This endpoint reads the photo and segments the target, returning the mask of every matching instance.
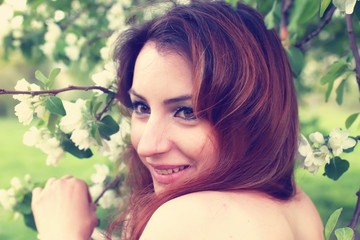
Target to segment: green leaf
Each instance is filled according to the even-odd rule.
[[[35,73],[35,78],[42,82],[44,85],[47,85],[49,81],[49,80],[40,70],[36,70]]]
[[[25,194],[21,202],[17,204],[14,208],[14,210],[21,213],[22,214],[31,214],[32,210],[31,209],[31,204],[32,194],[33,193],[29,192]]]
[[[288,49],[286,49],[286,52],[290,62],[294,76],[297,77],[299,76],[303,68],[304,64],[304,58],[303,53],[299,50],[301,49],[292,46]]]
[[[320,13],[320,17],[323,17],[323,15],[331,2],[331,0],[322,0],[321,2]]]
[[[49,117],[47,127],[50,131],[50,132],[54,132],[56,127],[56,124],[59,118],[59,115],[51,113]]]
[[[61,70],[59,69],[61,68],[55,68],[50,72],[49,77],[49,81],[47,85],[45,85],[49,88],[51,88],[54,82],[56,77],[57,77]]]
[[[346,119],[345,124],[345,125],[347,129],[351,127],[351,126],[355,121],[359,115],[360,113],[355,113],[351,115]]]
[[[46,100],[46,109],[48,109],[51,113],[56,114],[63,116],[67,115],[65,110],[61,99],[57,97],[53,96]]]
[[[24,222],[26,226],[36,231],[37,231],[37,229],[35,223],[34,217],[32,213],[28,214],[24,214],[23,217],[24,215]]]
[[[341,105],[343,101],[344,85],[345,87],[346,80],[344,79],[337,88],[336,91],[336,102],[340,105]]]
[[[102,145],[100,133],[98,128],[97,125],[94,124],[92,127],[91,131],[91,135],[97,142],[100,146]]]
[[[331,215],[328,220],[326,224],[324,232],[325,232],[325,240],[328,240],[336,225],[338,221],[340,215],[343,209],[342,208],[338,208],[340,209],[335,210]]]
[[[62,142],[62,145],[65,151],[68,152],[76,157],[81,159],[84,158],[90,158],[93,154],[91,150],[89,149],[85,150],[81,150],[69,139],[67,139]]]
[[[323,175],[327,177],[336,181],[337,180],[341,177],[341,175],[347,171],[349,167],[349,162],[346,160],[342,159],[339,157],[335,157],[330,160],[330,163],[327,163],[325,166],[325,171]]]
[[[335,234],[337,238],[337,240],[351,240],[354,234],[353,230],[352,229],[348,227],[343,227],[345,228],[340,228],[335,230]]]
[[[101,135],[109,136],[113,134],[114,134],[119,131],[119,126],[117,122],[109,115],[106,115],[106,116],[102,118],[100,122],[98,124],[98,128]]]
[[[267,28],[268,29],[273,29],[275,26],[275,11],[277,3],[277,1],[274,1],[272,8],[266,16],[265,15],[264,21]]]
[[[348,64],[343,60],[345,59],[341,59],[333,63],[328,72],[320,79],[320,82],[323,86],[324,85],[327,83],[332,82],[334,81],[348,70]]]
[[[325,102],[328,102],[332,89],[333,89],[334,81],[332,81],[328,83],[328,88],[325,94]]]
[[[96,114],[98,110],[102,104],[102,102],[96,102],[96,103],[92,105],[91,110],[92,113],[95,114]]]
[[[360,22],[360,2],[359,0],[355,6],[354,11],[354,12]]]

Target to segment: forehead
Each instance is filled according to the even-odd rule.
[[[159,51],[154,42],[147,42],[140,52],[136,60],[134,71],[134,75],[132,89],[133,90],[140,94],[158,93],[162,93],[162,95],[169,95],[169,97],[173,97],[175,95],[191,94],[193,86],[192,73],[192,68],[190,62],[188,59],[173,51]]]

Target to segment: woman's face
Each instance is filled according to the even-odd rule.
[[[150,172],[153,180],[155,192],[161,191],[169,184],[198,176],[215,164],[218,158],[217,142],[211,125],[207,121],[194,117],[192,103],[192,93],[193,87],[191,66],[187,59],[174,52],[158,53],[154,42],[148,42],[141,51],[135,63],[133,85],[129,92],[133,106],[131,140],[142,162]]]

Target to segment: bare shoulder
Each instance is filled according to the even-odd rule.
[[[170,235],[172,239],[206,239],[210,240],[221,239],[274,239],[281,240],[302,239],[295,236],[291,224],[286,213],[288,210],[279,207],[279,203],[267,197],[263,194],[255,192],[244,191],[235,193],[225,192],[201,192],[185,195],[170,201],[164,204],[153,214],[144,231],[141,240],[168,239]]]

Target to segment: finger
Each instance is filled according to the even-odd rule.
[[[53,177],[51,178],[49,178],[46,183],[44,189],[47,188],[49,188],[57,179]]]
[[[38,187],[34,188],[32,191],[32,195],[31,206],[33,207],[35,203],[37,200],[37,199],[40,195],[43,190],[42,188]]]
[[[38,196],[42,191],[43,189],[41,187],[37,187],[33,189],[32,192],[32,198],[34,198]]]
[[[66,176],[65,174],[62,178],[61,176],[61,179],[69,179],[73,178],[73,176],[68,174]]]

